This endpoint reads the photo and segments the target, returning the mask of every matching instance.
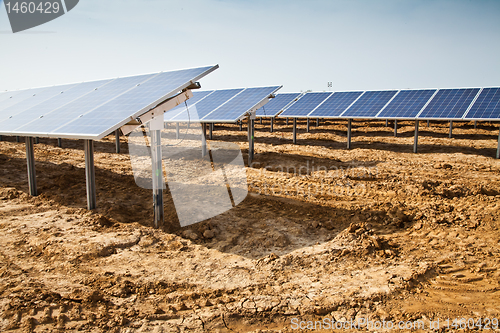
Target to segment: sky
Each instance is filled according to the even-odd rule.
[[[500,86],[500,0],[380,0],[187,0],[80,0],[79,4],[70,12],[52,21],[24,32],[12,34],[4,4],[0,2],[0,91],[85,81],[219,64],[220,68],[201,80],[202,89],[283,85],[281,92],[365,90]]]

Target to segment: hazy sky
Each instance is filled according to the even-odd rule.
[[[53,21],[22,33],[12,34],[4,5],[0,0],[0,91],[25,88],[218,64],[221,68],[200,81],[204,89],[274,85],[285,85],[281,91],[328,90],[327,81],[333,82],[333,90],[356,90],[402,88],[500,86],[500,0],[447,1],[359,0],[334,1],[330,0],[275,1],[253,0],[185,0],[181,1],[153,0],[80,0],[79,4],[67,14]]]

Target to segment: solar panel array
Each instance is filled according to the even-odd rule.
[[[275,98],[271,99],[266,105],[256,111],[256,116],[261,117],[274,117],[280,113],[284,108],[295,100],[303,94],[300,93],[284,93],[280,94],[277,94]]]
[[[279,117],[303,118],[374,119],[414,119],[455,120],[500,120],[500,87],[486,88],[429,89],[409,90],[397,90],[354,92],[307,92],[284,108]]]
[[[169,112],[165,113],[164,118],[165,122],[186,122],[190,121],[213,122],[229,122],[234,123],[262,104],[267,102],[282,86],[272,86],[270,87],[243,88],[209,91],[194,91],[193,98],[187,101],[187,108],[183,105]]]
[[[127,77],[68,85],[30,89],[4,93],[0,95],[0,134],[26,136],[91,139],[100,139],[140,115],[146,112],[214,70],[219,66],[205,67]]]

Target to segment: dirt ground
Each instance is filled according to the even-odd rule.
[[[352,150],[346,150],[346,121],[323,121],[306,133],[304,121],[299,121],[298,145],[292,144],[292,129],[280,120],[271,134],[267,119],[262,125],[257,121],[254,167],[247,169],[250,193],[242,203],[225,213],[186,228],[180,228],[170,193],[165,190],[165,229],[153,229],[152,191],[136,186],[125,141],[122,137],[121,154],[116,154],[112,135],[95,143],[97,210],[87,211],[83,142],[63,139],[63,149],[52,139],[41,139],[35,150],[39,197],[28,197],[25,145],[8,136],[0,144],[0,331],[29,332],[75,331],[84,332],[284,332],[311,331],[312,325],[330,332],[324,323],[372,322],[372,327],[344,327],[338,331],[390,331],[389,323],[410,325],[418,321],[425,324],[423,331],[428,331],[432,322],[440,321],[439,331],[463,331],[499,328],[500,310],[500,161],[495,159],[499,124],[479,122],[476,130],[472,123],[456,123],[452,139],[448,138],[448,123],[420,123],[419,154],[412,153],[414,123],[399,122],[398,138],[383,122],[353,122]],[[216,126],[213,139],[237,143],[247,159],[248,146],[246,132],[233,125]]]

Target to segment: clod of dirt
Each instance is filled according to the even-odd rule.
[[[208,239],[211,239],[215,237],[215,232],[213,230],[207,229],[203,234],[204,237]]]
[[[192,230],[189,229],[182,232],[183,237],[194,241],[195,239],[196,241],[199,237],[197,233]]]

